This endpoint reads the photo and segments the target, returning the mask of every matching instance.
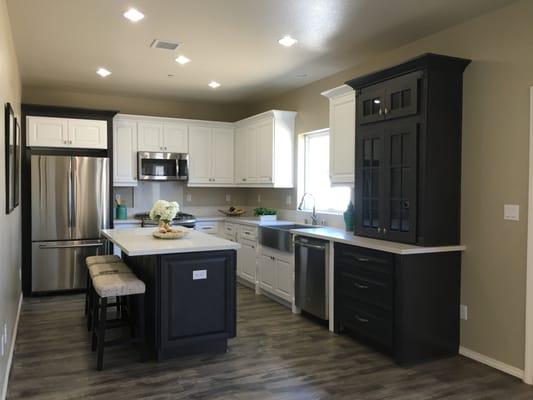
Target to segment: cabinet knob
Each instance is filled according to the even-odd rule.
[[[72,144],[72,140],[71,141],[70,139],[69,144]]]
[[[382,228],[378,227],[378,233],[381,233],[381,229]]]
[[[367,323],[368,321],[368,319],[360,317],[361,316],[357,315],[356,314],[355,319],[358,321],[362,323]]]
[[[387,229],[385,228],[383,228],[383,234],[386,234],[387,233]]]
[[[384,113],[386,116],[389,112],[388,108],[386,107],[385,106]]]
[[[381,107],[378,111],[378,115],[382,115],[382,110]]]
[[[242,181],[246,181],[246,178],[242,178]]]
[[[368,286],[363,284],[357,283],[359,282],[354,282],[354,286],[359,289],[368,289]]]
[[[67,144],[67,140],[64,140],[64,144]]]
[[[167,147],[165,145],[164,149],[167,150]]]

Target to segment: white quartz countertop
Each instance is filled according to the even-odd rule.
[[[464,251],[467,247],[463,245],[426,247],[387,241],[357,236],[354,236],[352,232],[347,232],[341,229],[328,227],[320,227],[322,228],[298,229],[294,229],[289,232],[295,234],[322,239],[381,251],[402,255],[424,254],[431,253]]]
[[[129,224],[141,224],[141,221],[138,219],[133,218],[129,218],[127,219],[114,219],[113,221],[114,225]]]
[[[105,229],[101,231],[103,236],[119,247],[124,253],[130,256],[151,255],[159,255],[180,253],[199,252],[223,250],[236,250],[240,248],[240,244],[197,231],[191,229],[188,235],[180,239],[172,240],[162,239],[158,239],[152,236],[155,227],[149,227],[145,228]]]

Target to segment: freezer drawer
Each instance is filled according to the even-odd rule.
[[[92,255],[105,254],[104,242],[97,240],[85,241],[32,242],[32,292],[41,292],[65,290],[82,289],[86,287],[86,273],[85,258]]]

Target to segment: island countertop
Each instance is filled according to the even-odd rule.
[[[180,239],[173,240],[159,239],[152,236],[155,227],[148,227],[146,228],[116,229],[104,229],[101,231],[102,235],[116,245],[128,256],[155,255],[212,251],[223,250],[236,250],[240,248],[240,244],[197,231],[191,229],[188,235]]]

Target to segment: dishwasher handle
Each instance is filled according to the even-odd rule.
[[[326,245],[318,245],[307,243],[302,242],[295,239],[294,242],[294,244],[300,246],[314,249],[324,251],[326,250]]]

